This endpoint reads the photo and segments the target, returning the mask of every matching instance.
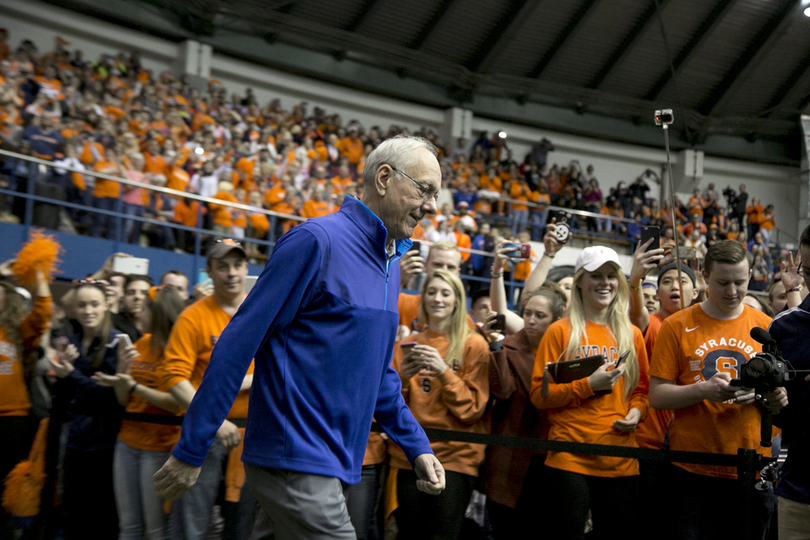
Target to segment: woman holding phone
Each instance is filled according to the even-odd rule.
[[[66,346],[60,346],[56,359],[50,361],[58,379],[54,389],[53,410],[65,410],[69,427],[63,462],[63,499],[65,539],[86,539],[90,531],[98,539],[113,539],[119,535],[113,488],[113,451],[124,408],[119,402],[113,389],[101,386],[92,379],[93,375],[100,372],[113,376],[118,368],[118,349],[130,344],[112,326],[105,293],[108,282],[101,280],[83,279],[75,282],[75,313],[80,325],[80,332],[69,337]]]
[[[552,324],[546,332],[539,346],[532,376],[531,401],[536,407],[547,411],[551,440],[636,447],[634,430],[648,411],[648,364],[642,334],[629,321],[629,290],[616,252],[610,248],[597,246],[584,249],[577,260],[568,316]],[[545,462],[544,483],[555,488],[543,508],[550,516],[543,523],[552,539],[583,539],[589,507],[593,518],[593,533],[589,538],[634,538],[634,519],[626,516],[636,507],[638,462],[633,459],[550,452]],[[569,383],[557,384],[548,372],[547,364],[602,355],[605,362],[589,376]]]
[[[163,500],[156,495],[152,477],[166,461],[180,434],[180,427],[176,426],[123,420],[115,447],[113,475],[120,530],[119,540],[147,538],[158,540],[168,538],[168,516],[163,510]],[[181,408],[164,386],[161,369],[164,349],[175,321],[186,305],[173,287],[151,287],[147,293],[143,309],[137,316],[146,333],[133,345],[119,351],[119,362],[132,364],[130,373],[120,372],[114,375],[97,372],[92,379],[99,384],[113,388],[120,404],[126,407],[126,412],[165,415],[178,413]]]
[[[523,329],[502,341],[490,343],[491,354],[489,367],[490,395],[496,400],[492,410],[492,434],[533,438],[548,438],[548,426],[529,399],[532,372],[539,343],[549,326],[562,316],[566,298],[559,286],[550,281],[529,294],[523,309]],[[486,452],[486,466],[483,478],[483,490],[486,495],[493,536],[496,540],[518,538],[536,522],[536,513],[542,502],[543,486],[540,481],[545,455],[531,450],[489,446]]]
[[[485,339],[468,328],[466,318],[466,300],[462,283],[456,276],[442,270],[429,274],[422,288],[422,298],[419,310],[419,320],[428,326],[424,332],[412,336],[411,342],[395,347],[393,365],[400,375],[405,400],[417,420],[425,427],[481,433],[489,433],[489,421],[484,416],[489,399],[488,346]],[[397,478],[397,521],[400,539],[454,539],[459,537],[465,512],[478,476],[478,468],[484,458],[485,445],[456,442],[435,442],[430,446],[446,470],[446,489],[438,496],[424,494],[416,489],[416,476],[400,448],[391,445],[391,467],[400,469]]]

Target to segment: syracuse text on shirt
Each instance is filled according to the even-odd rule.
[[[608,363],[616,361],[619,356],[618,347],[611,347],[595,345],[581,345],[575,359],[586,358],[592,356],[596,356],[600,354],[605,358]]]

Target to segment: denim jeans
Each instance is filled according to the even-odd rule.
[[[359,484],[350,486],[346,496],[347,506],[350,518],[357,535],[358,540],[381,540],[383,536],[381,530],[385,515],[380,511],[386,467],[385,463],[375,465],[363,465],[361,472],[361,480]]]
[[[126,219],[123,223],[123,233],[122,240],[126,243],[131,243],[138,244],[139,240],[142,222],[130,219]],[[123,213],[129,216],[135,216],[139,217],[143,215],[144,206],[127,203],[123,203]]]
[[[543,234],[547,220],[548,210],[531,210],[531,221],[532,225],[531,232],[531,241],[542,242]]]
[[[95,237],[100,237],[102,227],[106,227],[106,231],[105,238],[110,239],[115,238],[115,234],[116,216],[97,213],[93,217],[93,224],[89,235]],[[115,211],[117,207],[117,203],[118,199],[111,197],[93,197],[93,206],[99,209],[111,211]]]
[[[513,210],[513,223],[511,232],[513,236],[517,236],[518,233],[524,231],[528,220],[528,210]]]
[[[120,527],[119,540],[148,538],[152,540],[169,539],[168,517],[163,510],[163,500],[159,498],[155,492],[153,476],[169,458],[170,452],[148,451],[133,448],[119,439],[116,443],[113,466],[114,487]]]
[[[174,502],[172,512],[178,512],[179,520],[179,526],[182,530],[185,540],[201,540],[205,539],[212,511],[218,492],[223,471],[223,460],[227,458],[227,453],[222,445],[218,441],[214,441],[204,462],[197,481],[180,500]]]

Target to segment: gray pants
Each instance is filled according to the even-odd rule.
[[[356,540],[356,534],[349,517],[345,496],[347,488],[339,479],[278,469],[268,469],[245,463],[246,483],[261,507],[250,540],[322,540],[331,539]]]

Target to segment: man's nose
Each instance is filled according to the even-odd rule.
[[[422,204],[422,208],[425,213],[436,214],[438,210],[437,202],[435,198],[432,197]]]

